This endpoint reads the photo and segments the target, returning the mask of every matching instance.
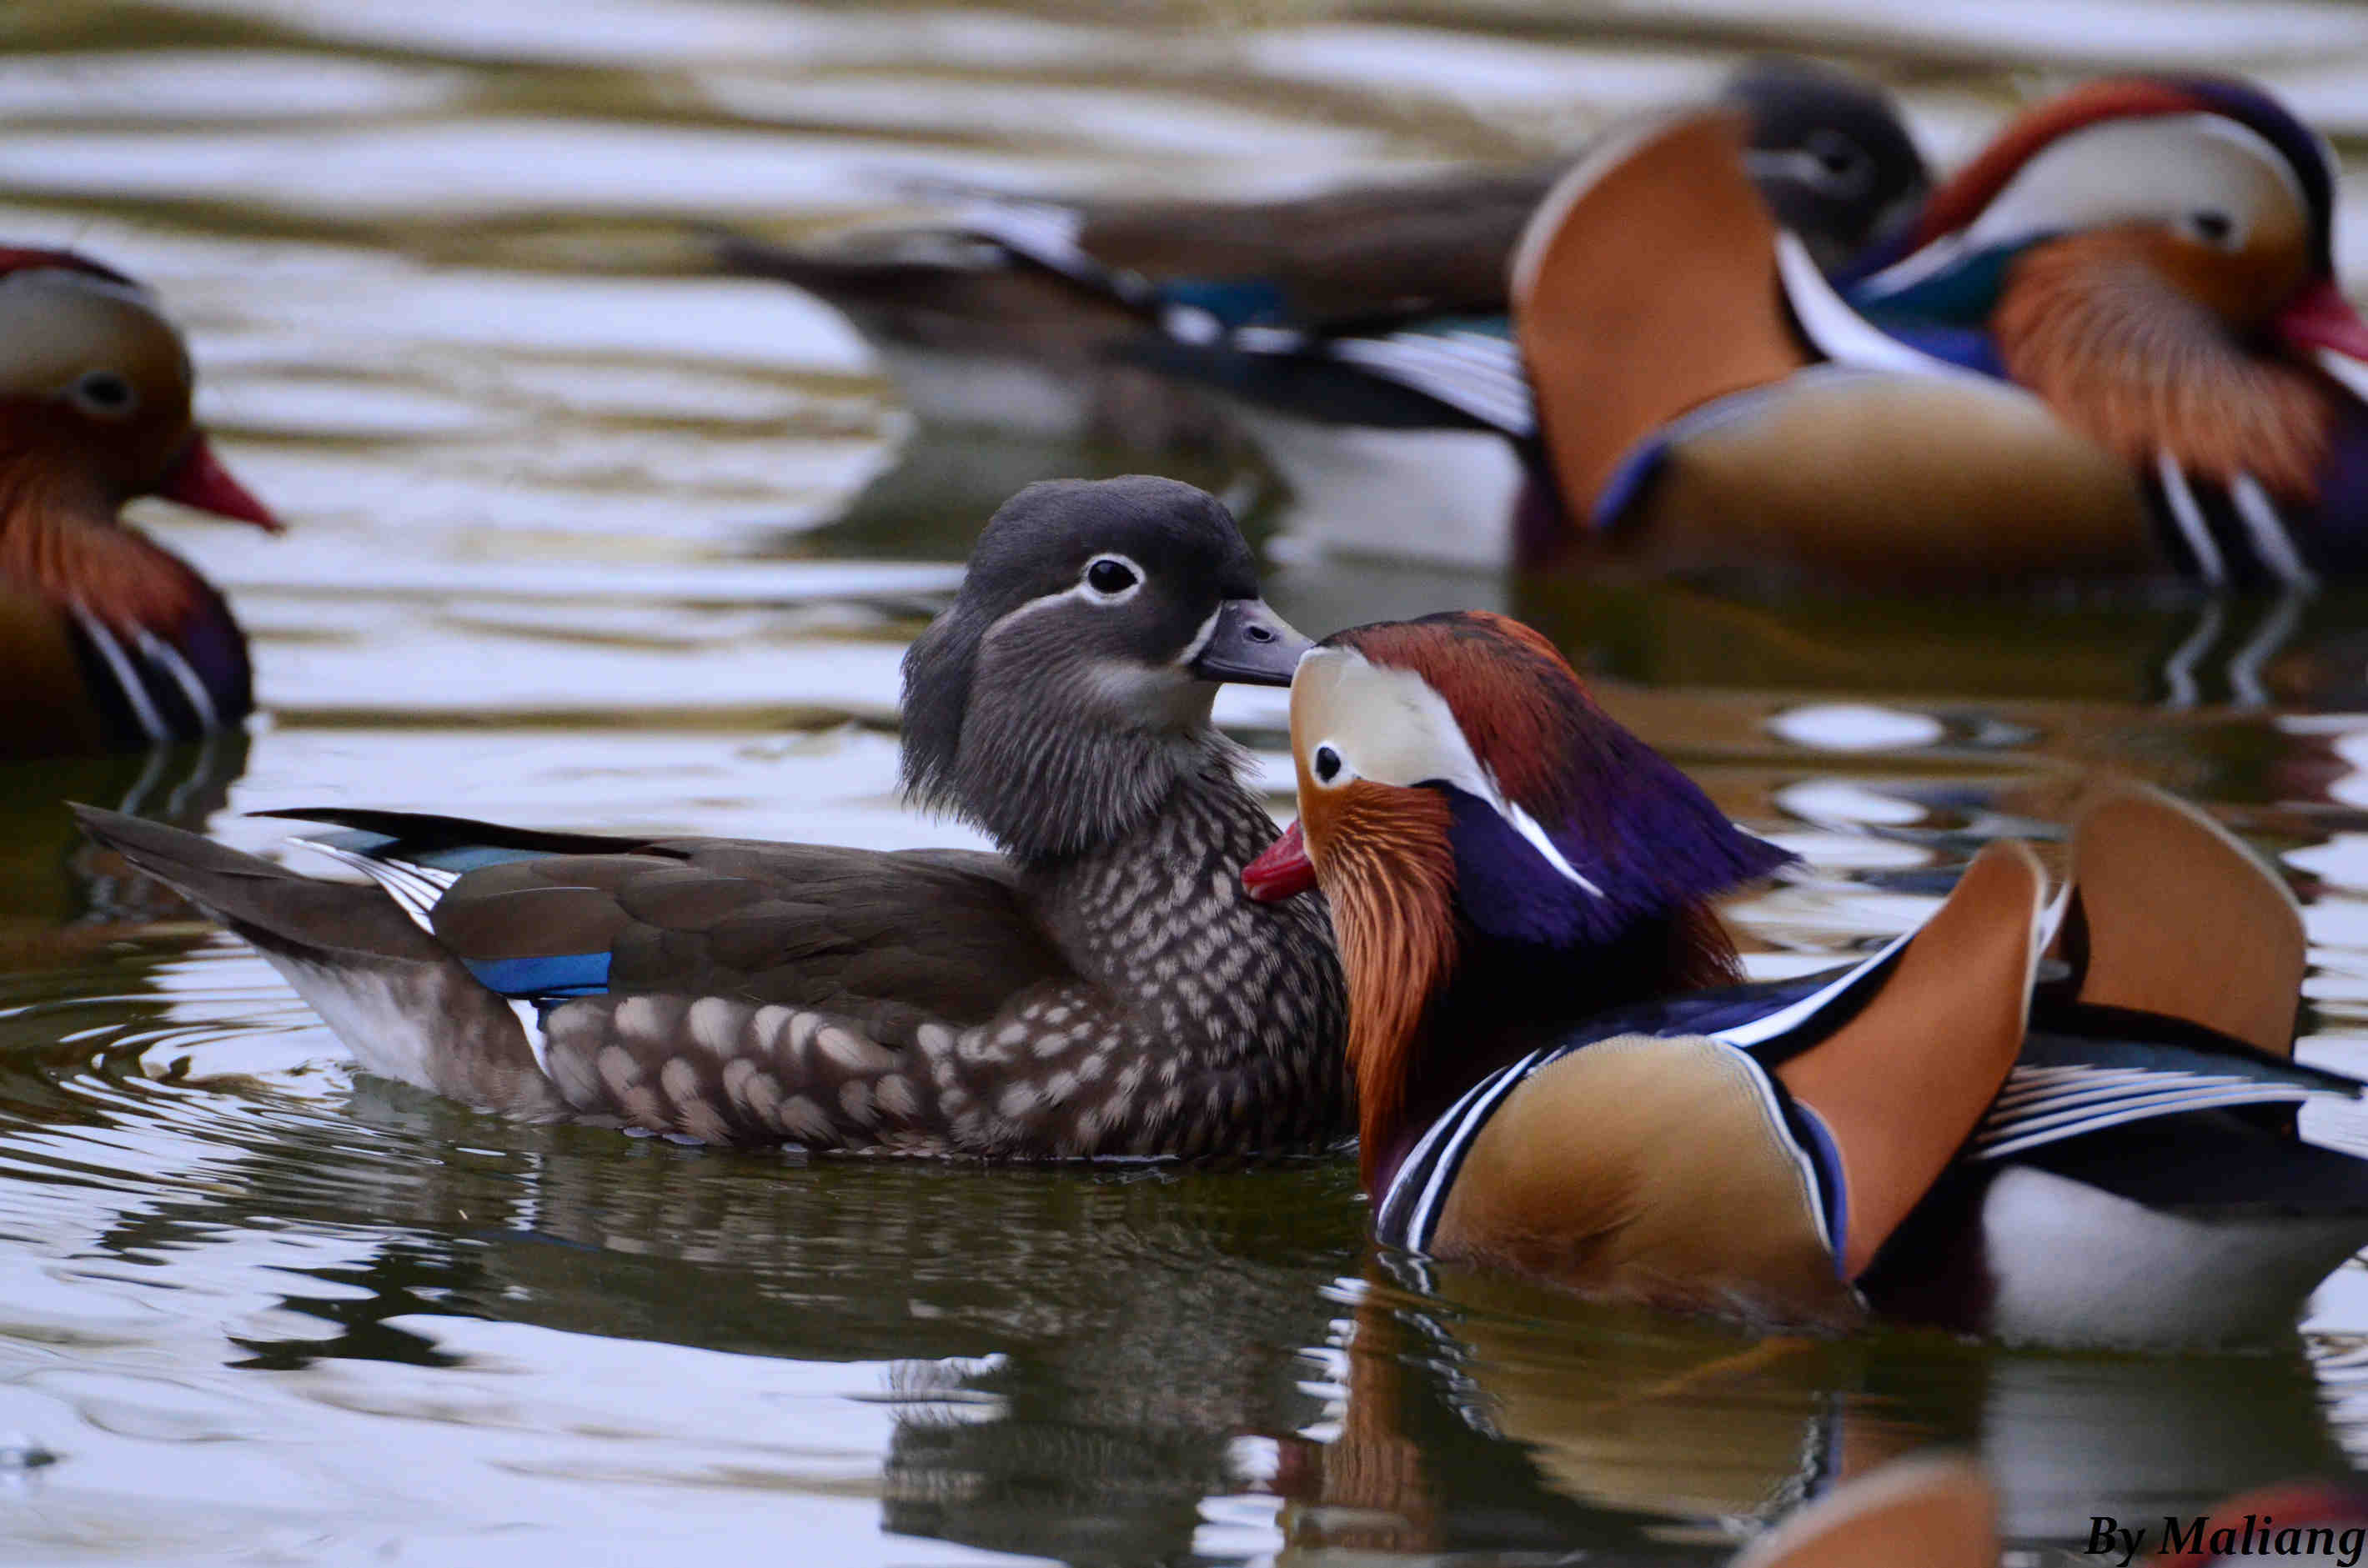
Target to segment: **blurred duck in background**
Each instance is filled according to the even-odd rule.
[[[253,709],[246,642],[222,595],[177,557],[121,522],[119,510],[132,498],[149,494],[276,532],[281,525],[218,461],[191,416],[193,369],[186,345],[150,293],[120,274],[74,253],[0,249],[0,657],[7,676],[0,698],[0,759],[88,755],[189,740],[237,725]]]
[[[1170,366],[1151,345],[1163,332],[1197,346],[1236,333],[1329,335],[1409,317],[1504,317],[1508,257],[1534,209],[1568,165],[1558,159],[1532,165],[1349,187],[1307,198],[1254,203],[1180,200],[1071,204],[956,190],[960,212],[930,226],[859,231],[826,245],[786,249],[732,235],[720,242],[727,267],[794,283],[843,311],[872,345],[925,424],[1003,429],[1017,435],[1099,437],[1143,449],[1205,445],[1230,424],[1191,386],[1151,369],[1201,370],[1191,355]],[[1750,176],[1786,222],[1835,262],[1854,255],[1911,211],[1925,189],[1924,165],[1884,96],[1852,76],[1809,62],[1770,58],[1739,69],[1723,97],[1747,122]],[[1232,389],[1289,411],[1312,397],[1315,417],[1354,424],[1472,426],[1452,408],[1353,372],[1309,390],[1287,369],[1278,381]],[[1224,386],[1234,372],[1220,358],[1210,379]]]
[[[2024,1342],[2137,1345],[2257,1342],[2289,1334],[2308,1294],[2368,1239],[2368,1165],[2340,1125],[2296,1136],[2295,1107],[2317,1099],[2340,1119],[2362,1085],[2292,1059],[2306,950],[2300,914],[2282,882],[2201,813],[2135,784],[2106,788],[2076,820],[2064,898],[2021,843],[1989,844],[1926,924],[1843,972],[1745,985],[1711,899],[1779,869],[1790,857],[1736,827],[1687,778],[1602,713],[1545,639],[1507,618],[1470,611],[1339,632],[1302,659],[1290,702],[1301,822],[1243,874],[1255,897],[1286,899],[1322,883],[1347,972],[1363,1173],[1382,1242],[1416,1253],[1513,1270],[1602,1299],[1771,1323],[1844,1328],[1871,1310]]]
[[[1519,348],[1536,394],[1536,446],[1547,483],[1525,538],[1531,558],[1594,567],[1618,562],[1765,588],[1805,585],[1963,591],[2089,576],[2179,574],[2205,585],[2296,588],[2368,569],[2368,330],[2340,291],[2331,249],[2335,170],[2323,142],[2264,93],[2234,81],[2152,79],[2096,82],[2025,114],[1932,198],[1913,227],[1832,284],[1753,183],[1745,126],[1730,113],[1667,117],[1604,142],[1545,201],[1517,252],[1512,287]]]
[[[1285,527],[1304,549],[1428,560],[1476,568],[1502,567],[1516,556],[1515,510],[1525,483],[1524,449],[1536,422],[1508,315],[1507,285],[1516,242],[1567,164],[1554,164],[1504,191],[1522,203],[1518,220],[1473,231],[1467,255],[1486,278],[1452,290],[1407,274],[1401,288],[1371,288],[1348,309],[1278,308],[1279,299],[1236,286],[1226,299],[1174,302],[1157,317],[1159,335],[1130,335],[1109,352],[1212,391],[1293,492]],[[1758,199],[1820,267],[1839,270],[1909,222],[1929,189],[1929,172],[1891,97],[1873,84],[1836,67],[1793,57],[1766,57],[1737,69],[1714,106],[1740,126],[1739,166]],[[1375,256],[1366,263],[1386,281],[1397,278],[1398,257]]]

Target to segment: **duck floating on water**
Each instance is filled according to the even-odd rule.
[[[1423,1254],[1508,1267],[1603,1297],[1804,1325],[1847,1325],[1871,1309],[2031,1342],[2192,1343],[2256,1339],[2289,1331],[2311,1289],[2368,1240],[2368,1162],[2297,1138],[2294,1108],[2317,1096],[2351,1100],[2361,1085],[2292,1060],[2305,951],[2299,914],[2283,886],[2219,828],[2169,797],[2133,785],[2108,790],[2076,824],[2059,976],[2034,986],[2056,920],[2032,851],[2012,841],[1987,846],[1927,924],[1840,974],[1741,985],[1733,946],[1708,901],[1778,869],[1791,857],[1733,825],[1685,776],[1600,711],[1551,643],[1508,618],[1474,611],[1338,632],[1304,659],[1291,701],[1301,822],[1244,873],[1258,896],[1282,900],[1322,883],[1348,971],[1363,1172],[1382,1241]]]
[[[1907,234],[1830,284],[1748,178],[1741,126],[1717,112],[1662,119],[1608,140],[1547,199],[1516,253],[1512,287],[1518,342],[1536,399],[1536,441],[1561,526],[1531,530],[1546,551],[1578,567],[1617,562],[1748,583],[1960,591],[2079,577],[2180,574],[2207,586],[2301,587],[2368,570],[2368,330],[2339,290],[2332,252],[2335,169],[2323,142],[2267,94],[2232,80],[2135,79],[2094,83],[2022,115],[1930,200]]]
[[[1272,819],[1236,776],[1240,754],[1209,722],[1219,681],[1285,684],[1306,642],[1263,605],[1250,551],[1213,497],[1167,480],[1034,484],[1007,503],[981,533],[960,596],[906,654],[904,771],[914,796],[984,828],[1006,852],[871,850],[794,844],[539,833],[443,817],[342,809],[278,813],[343,829],[312,842],[371,880],[365,885],[313,880],[181,831],[85,808],[87,831],[246,938],[312,1003],[368,1071],[523,1119],[595,1121],[713,1143],[793,1144],[814,1150],[1029,1159],[1232,1153],[1320,1147],[1347,1130],[1342,984],[1324,910],[1252,902],[1236,875],[1273,834]]]
[[[0,248],[0,665],[9,676],[0,698],[0,759],[98,754],[190,739],[239,723],[254,707],[246,641],[222,596],[180,559],[121,522],[118,512],[132,497],[152,495],[277,532],[280,524],[218,460],[191,417],[192,365],[184,341],[150,293],[119,272],[69,251]]]
[[[1539,170],[1520,189],[1520,217],[1487,228],[1488,285],[1453,291],[1405,287],[1358,312],[1246,308],[1243,290],[1208,309],[1174,308],[1157,317],[1162,331],[1115,343],[1110,352],[1214,391],[1292,488],[1294,503],[1284,521],[1293,540],[1338,553],[1415,557],[1467,566],[1499,567],[1516,559],[1515,508],[1526,481],[1525,455],[1536,418],[1508,312],[1508,276],[1519,237],[1569,164]],[[1772,56],[1738,68],[1717,98],[1717,108],[1740,118],[1742,170],[1759,198],[1823,268],[1839,270],[1906,226],[1929,189],[1927,166],[1887,93],[1857,74],[1811,60]]]
[[[1568,159],[1349,187],[1305,197],[1256,202],[1160,199],[1074,204],[957,189],[955,213],[929,226],[860,230],[822,245],[788,249],[734,235],[720,240],[720,258],[731,270],[789,281],[840,309],[875,348],[925,424],[998,428],[1030,436],[1095,437],[1143,449],[1204,444],[1228,424],[1194,389],[1137,367],[1118,350],[1139,345],[1157,369],[1153,341],[1165,330],[1201,340],[1238,328],[1330,333],[1414,315],[1504,315],[1508,260],[1531,214],[1569,163]],[[1923,165],[1883,95],[1836,68],[1775,57],[1742,66],[1723,97],[1750,121],[1751,175],[1790,223],[1838,258],[1858,251],[1914,206],[1923,188]],[[1331,392],[1355,406],[1318,415],[1393,425],[1410,408],[1429,426],[1465,424],[1433,402],[1354,373],[1332,378]]]

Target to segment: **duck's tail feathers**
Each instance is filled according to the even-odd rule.
[[[415,961],[441,954],[422,930],[378,887],[313,879],[189,832],[98,808],[76,804],[70,807],[87,835],[120,854],[142,872],[176,890],[195,904],[260,948],[330,955],[344,954]]]
[[[1152,312],[1161,303],[1158,287],[1128,268],[1110,266],[1085,247],[1086,213],[1066,204],[985,192],[968,192],[955,210],[925,225],[860,232],[814,248],[773,245],[724,229],[711,233],[710,243],[718,264],[729,271],[787,281],[834,302],[893,304],[899,292],[1020,267],[1037,268],[1134,311]]]
[[[1781,1064],[1775,1074],[1798,1102],[1813,1111],[1839,1153],[1844,1188],[1845,1235],[1838,1240],[1845,1278],[1855,1278],[1952,1161],[1999,1092],[2022,1046],[2046,907],[2046,877],[2028,846],[2009,839],[1985,847],[1941,908],[1902,949],[1880,987],[1845,1025]]]
[[[1591,517],[1629,452],[1671,419],[1716,397],[1782,380],[1813,359],[1796,337],[1780,290],[1778,227],[1745,168],[1743,120],[1731,111],[1709,110],[1662,118],[1606,137],[1554,187],[1531,220],[1513,257],[1510,291],[1516,332],[1535,392],[1537,423],[1564,500],[1574,517]]]
[[[1428,343],[1409,346],[1416,336],[1446,339],[1449,334],[1393,334],[1385,337],[1315,335],[1292,329],[1247,326],[1200,340],[1154,333],[1113,346],[1113,358],[1178,379],[1205,385],[1247,403],[1316,423],[1398,430],[1490,430],[1522,437],[1534,426],[1523,374],[1510,344],[1499,338],[1466,356],[1452,342],[1439,354]]]
[[[1999,1559],[1995,1493],[1981,1468],[1968,1460],[1903,1460],[1850,1481],[1756,1540],[1734,1562],[1731,1568],[1891,1568],[1908,1563],[1935,1568],[1991,1568]]]
[[[730,231],[715,231],[708,238],[716,265],[730,274],[783,281],[841,307],[896,304],[915,290],[1008,267],[1009,258],[1000,246],[933,233],[865,238],[865,243],[810,248],[772,244]]]
[[[253,813],[258,816],[323,824],[348,830],[325,841],[376,856],[456,872],[510,859],[555,855],[626,853],[648,849],[651,841],[629,836],[528,829],[429,813],[352,808],[295,808]]]
[[[565,1108],[534,1060],[528,1019],[482,983],[381,885],[315,880],[188,832],[93,807],[71,807],[86,835],[181,894],[252,945],[303,996],[367,1070],[496,1111],[541,1119],[564,1115]]]
[[[2291,1057],[2307,948],[2300,909],[2283,880],[2227,832],[2195,807],[2144,784],[2116,779],[2102,786],[2074,824],[2070,869],[2074,900],[2059,945],[2074,973],[2073,996],[2078,1005],[2180,1019],[2272,1055]]]

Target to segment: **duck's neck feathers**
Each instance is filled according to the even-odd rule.
[[[2226,486],[2248,474],[2274,495],[2295,501],[2316,501],[2338,408],[2338,390],[2317,371],[2280,358],[2237,334],[2220,313],[2170,283],[2165,269],[2177,265],[2158,237],[2125,229],[2059,239],[2035,247],[2012,265],[1992,326],[2002,362],[2011,379],[2037,392],[2066,423],[2135,466],[2146,467],[2166,455],[2192,475]]]
[[[1692,903],[1635,923],[1611,942],[1583,947],[1549,947],[1488,937],[1460,919],[1428,987],[1394,1012],[1376,1016],[1362,994],[1353,1011],[1351,1056],[1357,1072],[1362,1173],[1368,1192],[1380,1193],[1417,1139],[1474,1084],[1532,1051],[1560,1043],[1591,1017],[1631,1004],[1733,983],[1741,977],[1732,939],[1707,903]],[[1352,957],[1351,975],[1367,972]]]
[[[1273,821],[1222,759],[1212,757],[1203,771],[1179,782],[1130,835],[1088,851],[1022,862],[1019,884],[1044,929],[1081,982],[1071,1028],[1100,1033],[1111,1042],[1081,1095],[1107,1094],[1115,1127],[1104,1146],[1195,1154],[1316,1145],[1341,1137],[1349,1127],[1345,988],[1324,901],[1312,895],[1269,904],[1252,901],[1240,887],[1241,868],[1273,838]]]
[[[116,521],[114,503],[95,480],[11,437],[0,422],[0,584],[50,601],[63,610],[80,609],[124,630],[148,629],[169,636],[181,629],[210,597],[199,576],[176,556]]]

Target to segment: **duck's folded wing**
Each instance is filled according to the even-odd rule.
[[[1095,205],[1084,208],[1075,243],[1104,265],[1154,281],[1171,303],[1201,299],[1225,325],[1250,319],[1243,305],[1270,323],[1324,331],[1391,314],[1502,309],[1508,259],[1530,214],[1559,172],[1558,162],[1475,174],[1465,170],[1430,179],[1377,183],[1269,202],[1159,202]]]
[[[997,858],[962,852],[896,852],[721,839],[626,839],[531,833],[452,819],[385,812],[281,812],[347,830],[309,841],[372,877],[489,990],[536,1003],[600,994],[666,994],[867,1015],[891,1006],[901,1018],[963,1025],[984,1021],[1018,990],[1070,972],[1040,931]]]
[[[2354,1101],[2362,1085],[2351,1077],[2293,1060],[2294,1027],[2308,949],[2299,908],[2283,881],[2237,841],[2193,807],[2142,784],[2111,779],[2094,790],[2074,824],[2070,869],[2073,896],[2059,943],[2070,972],[2034,1001],[2033,1027],[2016,1066],[1968,1148],[1971,1158],[1994,1161],[2145,1121],[2203,1111]]]
[[[2266,1106],[2299,1106],[2320,1099],[2351,1101],[2364,1086],[2351,1078],[2248,1050],[2236,1040],[2214,1041],[2198,1032],[2185,1044],[2160,1039],[2089,1038],[2037,1030],[2027,1038],[2021,1056],[1967,1146],[1968,1158],[1993,1161],[2132,1123],[2195,1112]]]
[[[1709,399],[1781,380],[1809,362],[1784,310],[1779,290],[1778,229],[1743,165],[1744,121],[1732,112],[1712,111],[1663,119],[1605,138],[1551,191],[1532,217],[1512,261],[1511,304],[1518,335],[1536,390],[1540,429],[1565,504],[1577,517],[1592,516],[1623,454],[1668,421]]]

